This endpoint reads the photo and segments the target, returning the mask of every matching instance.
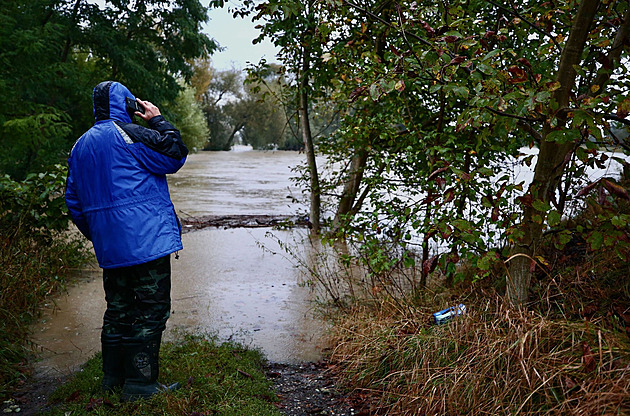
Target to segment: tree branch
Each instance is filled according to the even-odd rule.
[[[614,68],[614,62],[620,62],[621,54],[624,48],[624,43],[630,36],[630,8],[628,8],[624,17],[624,20],[618,30],[610,50],[606,57]],[[596,78],[592,85],[597,85],[600,87],[594,94],[592,88],[589,88],[590,95],[594,96],[600,93],[604,90],[603,87],[609,80],[612,72],[612,67],[611,70],[600,72]]]
[[[541,122],[545,120],[533,118],[520,116],[508,113],[503,112],[492,108],[488,106],[483,107],[488,110],[497,115],[503,116],[516,119],[525,122]]]
[[[343,4],[344,3],[366,15],[373,19],[378,21],[390,28],[399,30],[405,35],[412,37],[425,45],[429,46],[433,46],[433,44],[425,39],[413,33],[405,31],[406,30],[396,28],[392,26],[392,24],[383,19],[377,15],[347,0],[343,0]]]
[[[522,129],[528,133],[539,143],[543,140],[543,136],[531,126],[532,125],[522,120],[517,123]]]
[[[549,33],[543,30],[514,10],[499,4],[491,0],[486,0],[487,2],[500,9],[507,12],[512,15],[518,18],[532,27],[535,31],[544,36],[549,38],[561,53],[562,49],[554,37]]]

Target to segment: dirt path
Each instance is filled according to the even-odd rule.
[[[367,414],[357,409],[355,400],[337,389],[334,378],[329,375],[325,364],[319,363],[308,363],[300,365],[270,364],[267,374],[274,382],[274,387],[281,400],[278,407],[285,415],[292,416],[325,415],[350,416]]]
[[[368,414],[357,409],[356,400],[337,389],[334,378],[329,373],[324,363],[285,364],[271,363],[267,368],[267,377],[274,382],[274,387],[281,401],[276,406],[286,416],[310,416],[314,415],[347,416],[359,416]],[[31,381],[13,394],[12,398],[0,406],[1,414],[29,416],[34,416],[48,408],[48,397],[58,386],[64,382],[66,378],[52,377],[50,378]],[[8,409],[14,410],[8,413]]]

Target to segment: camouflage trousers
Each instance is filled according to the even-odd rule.
[[[171,301],[170,297],[171,283],[171,273],[170,254],[161,258],[146,263],[133,266],[111,269],[103,269],[103,278],[107,308],[104,316],[102,333],[110,335],[119,334],[126,338],[146,339],[162,333],[164,331],[166,322],[170,315]]]

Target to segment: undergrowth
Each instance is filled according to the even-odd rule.
[[[23,235],[14,237],[11,241],[4,238],[0,239],[0,310],[0,397],[25,379],[27,347],[26,342],[29,332],[29,324],[33,322],[44,299],[64,288],[69,277],[70,269],[79,267],[85,258],[83,247],[79,241],[60,238],[54,241],[42,241],[40,236]]]
[[[431,300],[402,309],[393,302],[356,306],[337,320],[334,330],[334,347],[332,357],[348,385],[372,400],[372,413],[395,415],[436,414],[450,415],[467,414],[628,414],[630,410],[630,347],[626,334],[618,330],[613,317],[605,316],[592,320],[554,319],[537,311],[511,310],[503,307],[500,298],[489,296],[465,299],[469,313],[445,325],[435,326],[428,322],[432,312],[439,309],[445,304]]]
[[[197,336],[185,336],[180,342],[163,344],[160,359],[160,381],[168,384],[178,380],[182,385],[181,389],[165,394],[159,394],[149,399],[128,403],[120,402],[118,393],[104,395],[101,391],[102,369],[102,361],[100,353],[88,361],[80,372],[74,375],[72,379],[60,387],[49,399],[52,408],[41,415],[46,416],[90,414],[95,415],[167,415],[171,416],[232,415],[280,415],[274,404],[278,399],[272,389],[272,383],[266,379],[263,366],[265,361],[259,351],[244,348],[238,344],[228,343],[219,344],[215,340]]]
[[[508,308],[501,292],[505,290],[505,277],[499,272],[484,279],[472,278],[451,288],[436,284],[410,292],[380,290],[368,292],[372,296],[347,302],[340,312],[332,313],[331,359],[346,387],[367,403],[367,414],[408,415],[630,415],[630,261],[627,228],[624,239],[614,245],[592,250],[579,235],[566,246],[558,248],[550,241],[539,257],[546,261],[538,265],[530,294],[531,302],[521,308]],[[460,303],[465,304],[468,312],[441,326],[431,322],[432,313]],[[581,218],[575,218],[571,223],[588,224],[590,236],[606,232],[597,217],[586,211]],[[618,215],[629,212],[628,203],[617,209]],[[461,265],[469,276],[476,275],[469,265]]]
[[[63,190],[66,174],[60,166],[53,171],[45,174],[30,175],[22,182],[13,181],[7,176],[0,176],[0,398],[5,395],[18,384],[25,380],[28,330],[45,298],[63,288],[67,282],[71,269],[78,267],[87,259],[86,250],[80,241],[67,234],[68,219],[63,198]]]

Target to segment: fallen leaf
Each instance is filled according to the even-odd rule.
[[[248,378],[253,378],[252,375],[242,370],[238,369],[237,368],[237,372],[242,375]]]
[[[583,360],[584,368],[586,372],[593,372],[596,368],[596,362],[593,354],[589,346],[586,341],[582,341]]]

